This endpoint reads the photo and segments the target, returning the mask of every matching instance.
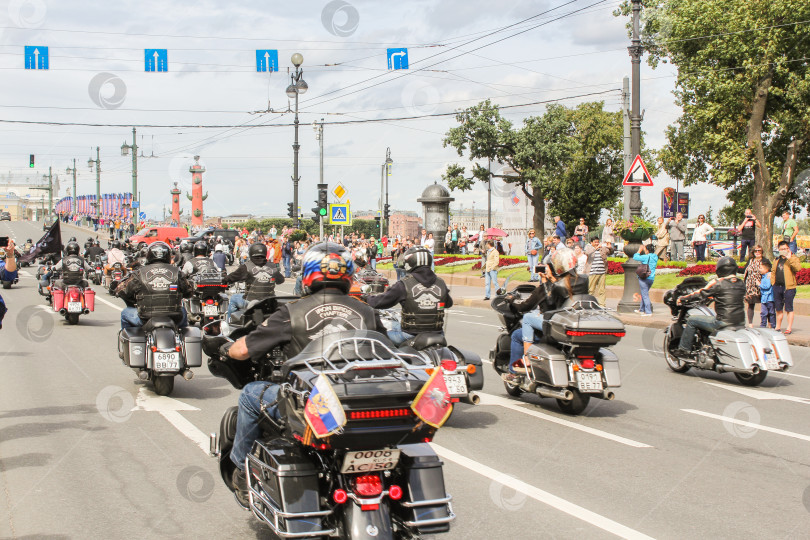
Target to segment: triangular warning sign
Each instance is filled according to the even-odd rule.
[[[343,212],[342,208],[338,207],[333,210],[333,214],[332,219],[334,221],[345,221],[346,219],[345,215]]]
[[[650,187],[653,186],[653,181],[640,155],[637,155],[622,183],[623,186],[646,186]]]

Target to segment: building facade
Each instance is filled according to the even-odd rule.
[[[38,188],[48,188],[48,183],[47,179],[43,181],[41,175],[21,175],[9,173],[0,175],[0,210],[10,212],[12,220],[42,220],[48,212],[49,198],[47,189],[33,189]],[[59,199],[58,194],[58,179],[54,176],[53,189],[53,201],[54,205]]]

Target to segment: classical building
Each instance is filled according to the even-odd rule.
[[[399,235],[404,238],[408,236],[414,237],[419,234],[422,226],[422,220],[416,212],[410,211],[394,210],[391,214],[388,226],[388,237]],[[372,220],[379,216],[378,210],[366,210],[364,211],[352,211],[352,219]]]
[[[48,187],[48,179],[42,180],[42,176],[38,174],[24,175],[8,173],[9,174],[0,174],[0,210],[9,212],[13,220],[40,220],[47,214],[49,201],[47,189],[33,189],[37,187]],[[54,205],[59,199],[58,194],[58,179],[54,175],[53,188],[53,201]]]

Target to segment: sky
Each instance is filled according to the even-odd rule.
[[[608,110],[620,110],[622,80],[631,70],[625,20],[611,15],[619,1],[579,0],[403,0],[399,2],[354,0],[280,2],[170,1],[107,1],[1,0],[0,5],[0,120],[98,125],[87,126],[0,122],[0,171],[41,176],[51,166],[63,179],[76,158],[78,194],[95,194],[95,176],[86,161],[100,147],[102,193],[131,191],[131,158],[121,156],[121,143],[132,144],[132,123],[147,126],[138,128],[138,184],[143,208],[152,219],[161,217],[174,182],[190,193],[192,156],[199,155],[207,170],[203,178],[206,215],[285,215],[292,196],[294,117],[286,93],[293,52],[303,54],[303,77],[310,89],[299,98],[300,206],[305,213],[314,205],[319,174],[319,146],[312,123],[324,120],[324,181],[332,186],[341,181],[354,210],[377,208],[380,192],[380,172],[388,148],[393,162],[388,200],[394,209],[421,211],[417,198],[428,185],[438,181],[448,164],[470,162],[442,144],[446,131],[457,125],[452,112],[488,99],[502,106],[557,100],[569,107],[585,101],[603,100]],[[646,143],[654,149],[665,144],[664,131],[681,113],[673,101],[674,67],[665,64],[654,71],[643,62],[641,99]],[[725,192],[710,185],[690,186],[693,213],[726,205]],[[662,173],[651,188],[642,188],[642,202],[658,215],[662,188],[676,185]],[[25,69],[24,46],[48,47],[49,70]],[[168,49],[168,72],[145,72],[144,49]],[[266,74],[256,71],[256,50],[277,49],[280,71]],[[519,126],[525,117],[544,114],[544,104],[504,109],[503,116]],[[454,192],[455,206],[486,205],[486,190]],[[408,47],[408,70],[387,70],[387,50]],[[36,169],[28,168],[29,153],[36,155]]]

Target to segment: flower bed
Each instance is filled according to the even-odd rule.
[[[524,257],[504,257],[500,257],[498,267],[501,268],[508,267],[512,267],[527,266],[527,259]],[[476,264],[473,265],[472,270],[481,270],[482,267],[480,259]]]
[[[688,276],[707,275],[715,273],[716,265],[714,264],[698,264],[682,269],[677,275],[681,277]],[[744,266],[739,266],[739,273],[742,273],[744,269]]]

